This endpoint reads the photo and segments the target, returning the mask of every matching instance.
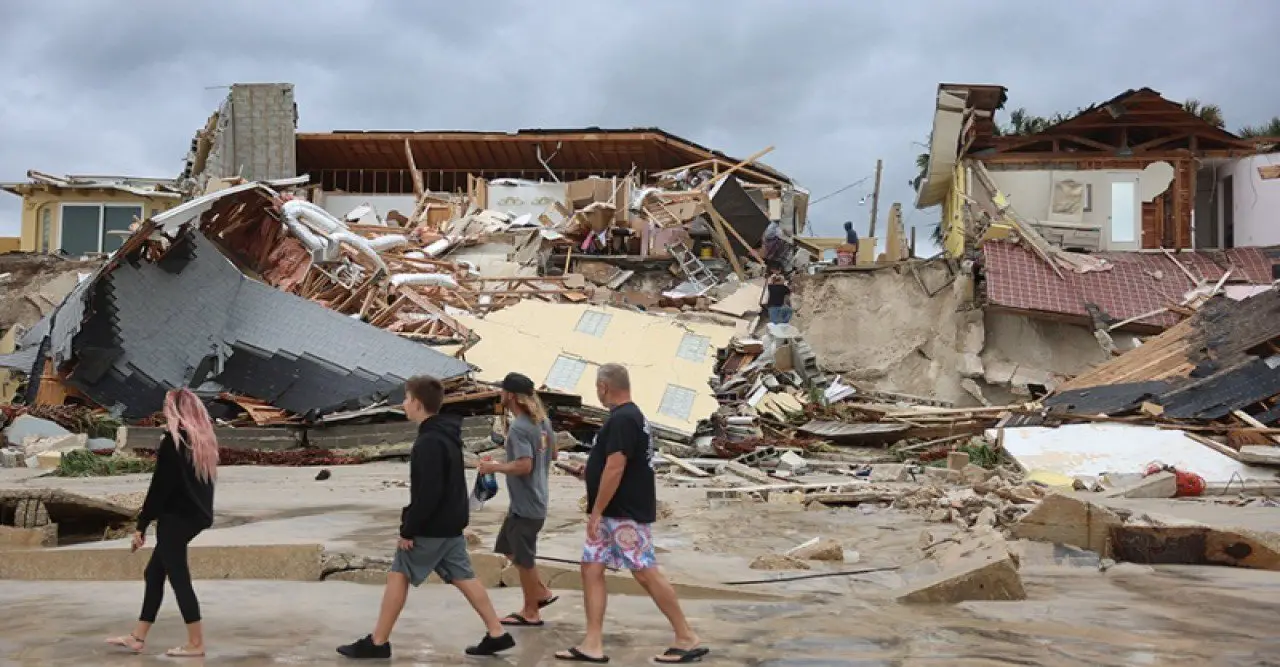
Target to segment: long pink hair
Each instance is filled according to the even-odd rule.
[[[207,482],[216,478],[219,458],[218,447],[211,419],[201,400],[186,387],[170,390],[166,395],[163,411],[167,422],[166,427],[177,446],[185,445],[190,449],[193,464],[198,479]]]

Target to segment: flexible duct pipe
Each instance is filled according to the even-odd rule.
[[[402,285],[413,285],[438,286],[454,288],[459,288],[458,284],[452,275],[441,273],[431,273],[427,274],[394,274],[390,276],[390,281],[393,287],[398,287]]]
[[[346,243],[354,247],[363,254],[369,257],[378,269],[384,272],[387,272],[387,267],[378,253],[372,246],[368,240],[349,231],[340,231],[329,234],[330,240]]]
[[[369,241],[370,246],[379,252],[402,246],[407,245],[408,239],[403,235],[394,234],[392,235],[386,235],[375,238]]]
[[[348,230],[347,225],[320,207],[310,202],[303,200],[293,199],[282,203],[281,212],[284,217],[304,224],[318,231],[329,234]]]
[[[453,242],[450,238],[446,237],[430,243],[425,249],[426,254],[430,257],[437,257],[439,256],[449,249]]]

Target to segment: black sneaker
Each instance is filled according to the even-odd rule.
[[[474,646],[470,646],[465,649],[465,654],[476,656],[488,656],[495,655],[500,652],[511,649],[515,646],[515,641],[508,632],[499,637],[493,637],[486,634],[479,644]]]
[[[352,659],[391,659],[391,646],[390,641],[379,646],[373,642],[371,635],[367,635],[351,644],[340,646],[336,649],[339,654]]]

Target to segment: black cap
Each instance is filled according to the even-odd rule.
[[[532,380],[527,376],[517,373],[511,372],[503,380],[501,386],[502,390],[515,394],[531,396],[535,393],[535,386]]]

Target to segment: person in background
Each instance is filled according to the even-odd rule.
[[[844,224],[846,239],[846,244],[856,246],[858,245],[859,239],[858,235],[851,221],[846,221]]]
[[[792,315],[791,300],[791,291],[784,276],[780,273],[774,273],[770,277],[766,286],[766,297],[764,305],[767,310],[770,324],[785,324],[790,322]]]
[[[188,642],[165,653],[172,657],[199,657],[205,654],[201,615],[188,564],[188,545],[196,536],[212,525],[214,490],[219,454],[211,419],[199,398],[187,388],[168,391],[162,406],[167,428],[157,451],[156,465],[132,540],[132,550],[136,551],[145,544],[148,525],[156,521],[156,544],[144,573],[145,589],[141,614],[133,632],[126,636],[107,639],[107,643],[139,653],[144,650],[147,636],[155,621],[162,602],[166,577],[172,587],[187,629]]]
[[[445,391],[439,379],[417,375],[406,382],[403,409],[409,419],[419,424],[418,435],[412,447],[410,458],[410,504],[402,510],[398,545],[387,579],[378,619],[373,632],[351,644],[338,647],[338,654],[355,659],[389,659],[391,655],[390,635],[406,601],[409,586],[418,587],[434,571],[443,581],[457,587],[484,622],[487,633],[478,644],[466,648],[467,655],[491,655],[515,647],[514,639],[503,630],[485,588],[477,579],[472,568],[463,531],[469,523],[469,502],[462,450],[461,417],[440,413]]]
[[[764,257],[767,268],[772,271],[779,271],[785,269],[787,264],[787,253],[788,245],[779,222],[775,220],[770,222],[762,236],[761,251]]]
[[[607,604],[605,567],[628,570],[654,601],[670,623],[675,634],[675,642],[663,653],[653,659],[660,663],[687,663],[700,661],[708,652],[684,616],[674,589],[658,568],[651,533],[651,525],[657,518],[656,486],[653,465],[655,451],[649,426],[641,410],[632,402],[628,371],[620,364],[604,364],[598,369],[596,384],[598,400],[611,411],[596,437],[585,467],[574,472],[586,480],[589,512],[581,567],[587,623],[585,639],[578,645],[555,654],[558,660],[601,664],[610,661],[603,648],[603,626]]]
[[[501,624],[512,626],[543,626],[540,610],[558,600],[541,580],[536,566],[537,540],[547,515],[551,461],[555,457],[553,429],[531,379],[519,373],[510,373],[503,379],[501,399],[504,409],[513,417],[504,440],[506,463],[483,461],[478,466],[479,474],[499,473],[506,476],[510,504],[495,543],[495,552],[507,556],[516,566],[524,596],[522,609],[502,619]]]

